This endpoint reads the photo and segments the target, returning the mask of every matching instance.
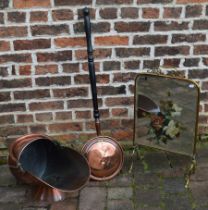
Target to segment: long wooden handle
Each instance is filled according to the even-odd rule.
[[[87,45],[88,61],[89,76],[90,80],[92,97],[94,113],[95,124],[97,133],[97,135],[100,135],[100,119],[99,121],[100,115],[98,107],[97,93],[96,80],[95,70],[94,63],[93,50],[91,38],[91,26],[89,10],[88,8],[84,8],[83,10],[84,18],[84,24],[86,36]]]

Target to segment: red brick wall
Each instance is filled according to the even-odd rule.
[[[208,0],[12,0],[1,0],[0,5],[0,114],[0,126],[1,136],[16,137],[23,134],[33,132],[45,133],[63,140],[79,139],[84,140],[95,135],[92,114],[92,108],[86,58],[86,48],[83,30],[82,9],[85,5],[90,7],[93,26],[93,41],[98,83],[98,92],[101,111],[102,129],[104,134],[108,134],[118,139],[132,139],[133,115],[133,93],[134,77],[138,72],[153,69],[175,70],[180,71],[188,77],[199,82],[202,89],[200,112],[200,132],[205,134],[208,130],[208,41]]]

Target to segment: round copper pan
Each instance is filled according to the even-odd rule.
[[[105,136],[99,136],[92,139],[87,142],[86,143],[82,149],[82,152],[87,159],[89,164],[91,168],[91,178],[99,181],[108,180],[112,178],[117,175],[120,171],[123,165],[124,159],[123,154],[123,150],[119,143],[113,139],[109,137]]]

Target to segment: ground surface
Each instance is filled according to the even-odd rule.
[[[198,165],[195,175],[192,176],[189,189],[185,189],[184,184],[184,170],[189,162],[189,158],[178,155],[170,155],[169,157],[173,166],[171,169],[164,153],[153,151],[146,151],[144,157],[143,161],[136,158],[136,156],[132,159],[130,154],[132,152],[125,152],[125,164],[123,168],[122,173],[110,181],[104,182],[98,182],[92,181],[83,189],[77,193],[70,194],[64,201],[52,203],[44,202],[33,202],[30,196],[30,187],[21,184],[17,184],[15,179],[10,173],[7,166],[5,165],[0,166],[0,209],[3,210],[208,210],[208,149],[207,145],[202,145],[198,150],[197,161]],[[133,162],[133,167],[132,172],[129,173],[129,169]]]

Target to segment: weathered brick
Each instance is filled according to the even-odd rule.
[[[159,17],[159,12],[161,11],[157,8],[143,8],[142,11],[142,17],[146,19],[155,19]]]
[[[89,67],[88,62],[84,62],[86,63],[82,63],[81,71],[82,70],[86,72],[89,72]],[[94,62],[95,70],[97,72],[101,71],[100,70],[100,62]]]
[[[170,3],[174,0],[137,0],[137,3],[140,4],[149,4],[147,3],[154,4],[163,4]]]
[[[7,17],[9,22],[22,23],[24,23],[26,20],[26,13],[24,12],[8,12]]]
[[[67,102],[68,108],[92,108],[92,100],[90,99],[77,99],[75,100],[70,100]],[[99,99],[98,102],[100,107],[102,104],[102,100]]]
[[[208,20],[206,19],[202,19],[198,20],[194,20],[193,29],[196,30],[207,30],[208,28]]]
[[[14,115],[4,115],[0,116],[0,124],[10,124],[14,123]]]
[[[99,13],[101,18],[106,19],[116,19],[117,17],[117,8],[104,8],[100,10]]]
[[[206,69],[192,69],[194,70],[189,70],[188,73],[188,77],[192,79],[200,79],[207,78],[208,76],[208,70]]]
[[[121,63],[118,61],[104,61],[103,64],[103,70],[105,71],[120,70],[121,66]]]
[[[188,55],[189,53],[190,47],[188,46],[174,46],[170,47],[166,46],[167,47],[156,47],[155,50],[155,56],[159,56],[174,55]]]
[[[36,121],[41,122],[48,122],[52,120],[53,118],[52,113],[48,112],[50,113],[36,113],[35,115]]]
[[[15,26],[3,27],[4,26],[0,27],[0,38],[16,37],[23,37],[27,36],[27,28],[23,26]]]
[[[71,84],[71,76],[58,76],[54,77],[39,77],[35,79],[35,81],[36,85],[41,86],[52,86],[56,85],[60,86],[69,85]]]
[[[54,21],[70,20],[74,20],[72,19],[74,18],[73,11],[69,9],[60,9],[58,10],[53,10],[52,13],[52,17]]]
[[[56,112],[55,119],[58,120],[67,120],[72,119],[72,112],[70,111],[65,112],[67,111],[64,112],[64,111],[61,112]]]
[[[80,123],[78,122],[74,123],[72,122],[70,123],[62,123],[52,124],[48,126],[50,132],[58,133],[59,132],[74,131],[81,131],[83,129],[83,125],[80,121]]]
[[[129,69],[134,70],[139,69],[140,65],[140,61],[138,60],[133,60],[131,61],[125,61],[124,63],[124,67],[125,69]]]
[[[204,45],[206,44],[202,45],[198,45],[194,46],[194,53],[195,55],[199,55],[206,54],[204,55],[208,54],[208,45]]]
[[[124,18],[129,18],[134,19],[138,18],[138,10],[139,12],[138,8],[134,7],[123,7],[125,8],[121,8],[121,17]]]
[[[96,88],[98,89],[98,95],[114,95],[125,94],[126,92],[126,86],[124,85],[120,85],[122,86],[113,87],[115,86],[104,86]]]
[[[11,100],[10,93],[8,92],[0,92],[0,102],[7,101]]]
[[[188,34],[173,34],[172,37],[172,43],[185,42],[194,42],[205,41],[206,39],[206,35],[204,34],[199,33],[195,34],[190,34],[190,33]]]
[[[39,25],[31,26],[31,31],[33,36],[46,35],[50,35],[52,36],[64,34],[69,34],[69,29],[68,25],[64,24],[60,24],[62,25]]]
[[[55,61],[53,62],[65,61],[72,60],[72,51],[68,50],[66,51],[59,51],[51,53],[37,53],[37,58],[38,62],[42,62]]]
[[[100,46],[101,45],[106,45],[110,46],[115,45],[128,45],[128,36],[105,36],[101,37],[95,37],[95,44]]]
[[[0,13],[0,24],[4,24],[4,13]]]
[[[98,59],[107,58],[111,57],[112,51],[112,49],[96,49],[94,52],[94,57],[95,59],[100,58]],[[75,57],[79,60],[86,60],[87,58],[87,54],[86,50],[79,50],[75,51]]]
[[[166,18],[179,18],[181,14],[182,10],[182,8],[180,7],[166,7],[164,8],[163,17]]]
[[[134,73],[130,72],[128,73],[114,73],[113,82],[126,82],[133,81],[135,78],[137,74],[138,73]]]
[[[19,75],[31,75],[31,65],[22,65],[24,66],[19,66]]]
[[[0,104],[0,111],[1,113],[8,112],[13,112],[22,111],[26,111],[25,104],[23,103],[14,103],[10,104]]]
[[[203,81],[202,84],[202,90],[208,90],[208,81]]]
[[[29,114],[20,114],[18,115],[17,116],[17,123],[29,123],[33,122],[33,115]]]
[[[188,5],[187,7],[186,5],[185,17],[198,17],[202,15],[202,5],[195,5],[191,6],[193,5]]]
[[[0,9],[4,9],[8,7],[9,5],[9,0],[1,0],[0,3]]]
[[[112,115],[118,117],[122,116],[123,117],[127,117],[128,115],[128,109],[126,108],[113,108],[112,111]]]
[[[198,58],[186,58],[183,64],[185,67],[198,66],[200,59]]]
[[[9,75],[8,70],[8,68],[6,67],[0,67],[0,77],[7,77]]]
[[[54,2],[56,7],[57,6],[67,6],[82,5],[88,5],[92,3],[92,0],[69,0],[71,1],[65,0],[56,0]]]
[[[13,4],[14,8],[20,9],[25,8],[29,8],[38,7],[42,8],[43,7],[49,7],[51,6],[50,1],[51,0],[43,0],[45,1],[39,0],[29,0],[31,1],[25,0],[13,0]]]
[[[5,63],[9,62],[22,63],[22,62],[25,63],[31,63],[32,61],[31,55],[29,54],[4,54],[6,55],[1,55],[0,58],[0,63]]]
[[[85,111],[77,111],[75,112],[76,118],[77,119],[89,119],[93,116],[92,115],[91,111],[87,110]]]
[[[95,17],[96,9],[92,8],[88,8],[90,13],[90,19],[95,19]],[[77,9],[78,19],[83,19],[83,9]]]
[[[145,32],[149,31],[150,25],[150,23],[148,22],[135,22],[137,21],[131,22],[127,22],[119,21],[121,22],[116,22],[114,27],[116,31],[121,33],[124,32]]]
[[[32,11],[30,14],[30,22],[47,22],[48,20],[48,12],[46,11]]]
[[[179,67],[180,63],[180,59],[174,58],[172,59],[164,59],[164,62],[163,67],[168,68],[172,68],[170,67],[174,68]]]
[[[144,60],[143,63],[143,67],[147,69],[158,69],[160,65],[160,60],[156,59],[157,60]]]
[[[98,22],[96,23],[91,23],[92,34],[93,33],[100,33],[109,32],[110,30],[110,23],[108,22]],[[76,33],[83,33],[84,31],[84,27],[83,22],[78,22],[80,23],[75,23],[73,26],[75,34]]]
[[[135,44],[144,45],[148,44],[152,45],[157,44],[163,44],[167,43],[168,36],[166,35],[145,35],[141,36],[139,35],[135,35],[133,41],[134,46]]]
[[[133,2],[133,0],[98,0],[95,2],[99,5],[104,5],[119,4],[129,4]]]
[[[146,47],[142,47],[144,48],[116,48],[116,56],[123,58],[124,57],[139,56],[148,56],[150,53],[150,48]]]
[[[65,73],[72,73],[79,72],[79,63],[64,63],[66,64],[62,64],[64,74]]]
[[[33,133],[46,133],[47,131],[46,130],[46,126],[45,125],[41,125],[35,124],[37,125],[31,125],[30,128],[30,132]]]
[[[46,89],[42,90],[32,90],[16,91],[14,93],[14,98],[18,100],[33,99],[48,98],[50,97],[50,91]]]
[[[176,3],[183,4],[197,3],[207,3],[208,1],[208,0],[177,0]]]
[[[0,51],[9,51],[10,49],[10,43],[7,41],[0,41]]]
[[[89,75],[76,75],[74,78],[75,83],[78,84],[89,84]],[[105,84],[109,83],[110,79],[108,74],[104,74],[100,75],[96,75],[96,79],[97,83]]]
[[[202,59],[203,64],[206,66],[208,66],[208,57],[207,59],[206,57]]]
[[[33,102],[29,104],[29,107],[30,111],[34,111],[41,110],[41,111],[46,110],[50,110],[63,109],[63,102],[61,101],[48,101],[46,102]]]
[[[162,21],[159,21],[155,22],[155,26],[154,24],[155,31],[168,31],[183,30],[187,30],[188,28],[189,22],[180,22],[172,21],[168,22]]]
[[[46,49],[51,47],[51,43],[50,39],[35,39],[33,40],[16,40],[12,43],[14,43],[14,48],[16,51],[21,50],[25,50],[42,49]]]
[[[20,126],[17,125],[13,126],[8,126],[6,127],[4,135],[6,136],[19,135],[25,135],[23,134],[27,133],[27,127],[25,126]],[[18,201],[16,200],[22,198],[20,197],[22,196],[17,196],[15,200]],[[11,197],[9,196],[6,198],[6,196],[4,201],[4,203],[6,199],[8,199],[8,197]],[[13,192],[15,189],[14,187]],[[19,189],[20,190],[19,192],[19,194],[21,190]],[[2,200],[1,200],[0,202],[2,202]],[[16,189],[18,189],[17,187]],[[25,188],[24,190],[26,190]],[[0,198],[2,199],[2,197]],[[11,202],[10,200],[9,202]],[[2,192],[1,193],[2,195]]]
[[[35,67],[35,74],[41,75],[48,74],[54,74],[58,73],[58,66],[54,64],[54,65],[52,64],[50,65],[39,65]]]
[[[53,90],[53,93],[56,98],[69,98],[83,96],[81,97],[86,96],[88,96],[88,88],[84,87],[75,87],[73,88],[61,89],[57,89]]]
[[[32,83],[30,78],[26,78],[24,79],[19,79],[5,80],[1,80],[0,87],[1,88],[20,88],[27,87],[31,87]]]
[[[62,38],[58,38],[54,40],[55,45],[62,48],[67,47],[73,47],[82,46],[86,46],[86,39],[83,37],[78,37],[68,38],[64,37]]]
[[[133,105],[134,99],[133,97],[119,97],[113,98],[113,97],[111,98],[106,98],[105,103],[107,107],[123,106],[126,106]]]

